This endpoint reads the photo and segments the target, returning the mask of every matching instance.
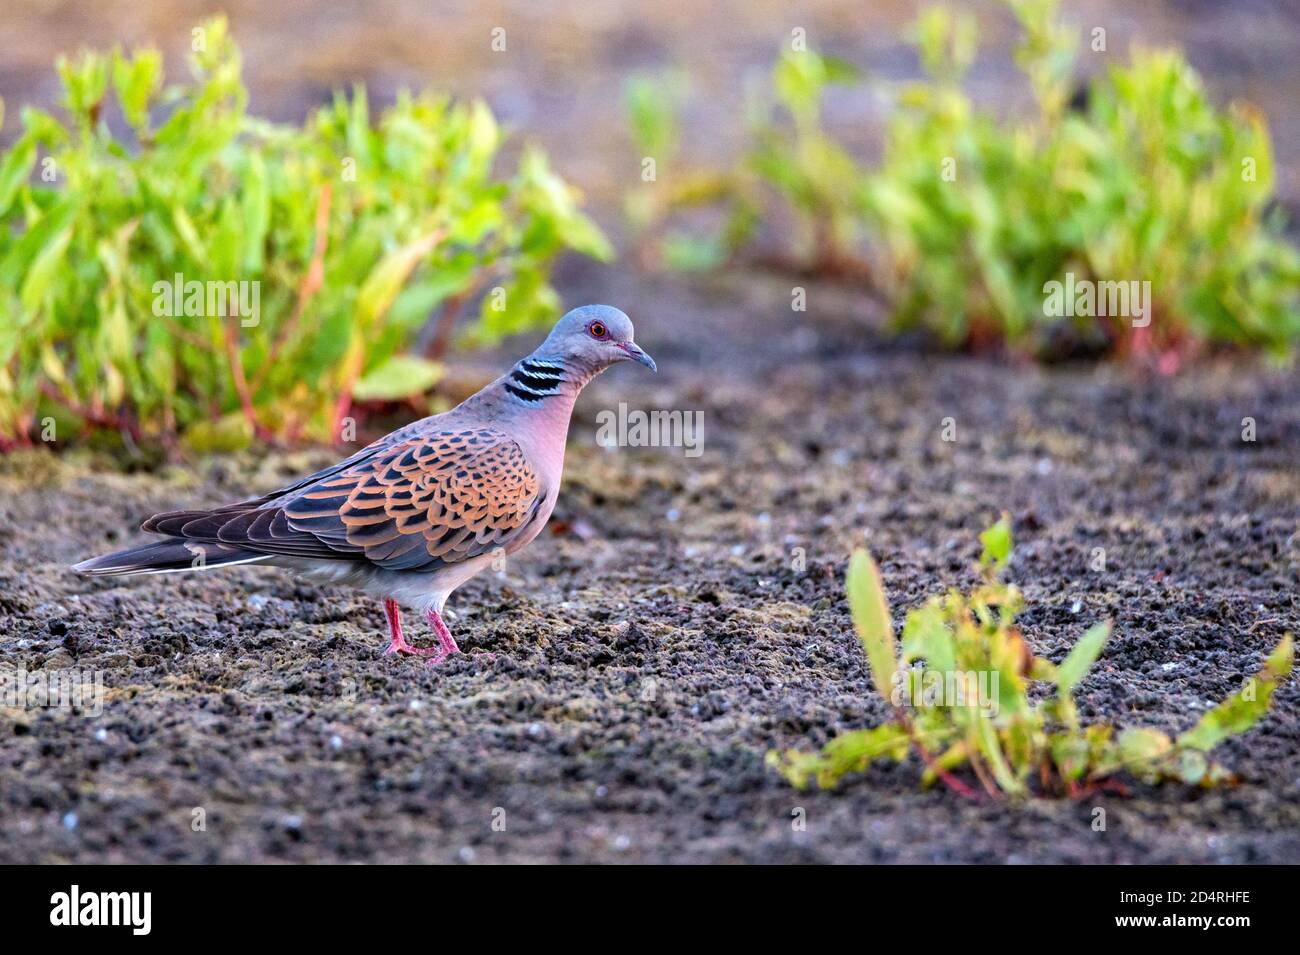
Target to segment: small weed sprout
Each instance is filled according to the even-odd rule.
[[[925,764],[921,782],[927,787],[938,780],[963,795],[977,797],[977,790],[956,774],[966,768],[990,797],[1042,795],[1081,797],[1115,785],[1113,777],[1123,773],[1148,783],[1170,780],[1205,786],[1234,781],[1233,774],[1209,759],[1209,753],[1226,739],[1249,730],[1267,711],[1273,692],[1292,670],[1293,640],[1288,633],[1265,660],[1263,669],[1238,692],[1209,711],[1189,730],[1174,738],[1150,727],[1117,729],[1106,723],[1083,724],[1071,694],[1103,651],[1111,629],[1108,621],[1091,626],[1058,665],[1033,654],[1014,621],[1025,603],[1019,589],[998,579],[1013,552],[1010,525],[1006,516],[981,535],[983,582],[968,595],[952,590],[907,613],[900,640],[896,639],[878,567],[866,551],[857,549],[850,562],[845,586],[853,622],[867,658],[876,691],[895,706],[896,719],[877,727],[840,734],[819,752],[770,751],[767,762],[796,787],[832,787],[847,773],[859,772],[878,759],[904,760],[911,751]],[[979,686],[993,688],[994,699],[953,699],[941,690],[951,674],[987,674]],[[1029,691],[1034,682],[1053,686],[1052,696],[1031,699]],[[899,692],[917,685],[937,690],[937,694]]]

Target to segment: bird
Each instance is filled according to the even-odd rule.
[[[441,616],[449,594],[502,556],[515,554],[536,538],[550,519],[560,488],[567,434],[576,397],[593,378],[615,364],[633,360],[656,372],[656,363],[634,340],[634,326],[625,312],[608,305],[586,305],[566,313],[537,348],[501,376],[449,411],[417,420],[377,440],[346,459],[263,496],[207,510],[182,510],[154,514],[140,528],[164,539],[83,561],[70,569],[92,577],[185,572],[248,564],[279,566],[315,580],[351,586],[383,600],[391,639],[385,654],[414,654],[434,665],[461,651]],[[437,646],[413,646],[403,638],[401,608],[421,612],[438,640]]]

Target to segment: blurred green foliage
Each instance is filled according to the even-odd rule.
[[[853,202],[844,202],[858,191],[863,173],[853,158],[822,128],[821,101],[827,87],[854,83],[860,78],[855,68],[844,61],[810,52],[784,51],[772,73],[772,87],[779,109],[760,103],[750,106],[753,147],[745,163],[747,176],[756,178],[762,189],[748,188],[752,208],[762,208],[763,194],[781,196],[788,204],[794,221],[791,255],[795,261],[816,262],[819,268],[833,273],[848,263],[862,235],[860,216]],[[788,124],[781,121],[782,112],[789,118]]]
[[[654,189],[640,188],[629,194],[628,217],[645,245],[655,248],[658,254],[646,256],[668,266],[689,271],[711,269],[725,264],[753,241],[762,223],[777,220],[790,231],[783,265],[816,262],[823,271],[851,261],[853,244],[861,237],[861,215],[857,203],[843,200],[858,193],[863,172],[849,155],[821,127],[821,99],[826,86],[854,82],[859,76],[851,64],[810,52],[787,51],[779,58],[772,75],[773,98],[751,91],[746,109],[746,125],[752,147],[735,170],[705,171],[685,168],[678,160],[683,79],[676,74],[666,77],[636,76],[628,85],[628,117],[633,141],[646,157],[668,157],[668,173]],[[672,224],[675,213],[702,208],[721,209],[723,220],[718,228],[691,228]]]
[[[46,415],[70,431],[87,425],[115,428],[134,437],[212,447],[244,444],[255,434],[335,439],[353,400],[391,400],[418,394],[436,383],[441,367],[427,357],[403,354],[433,314],[452,321],[461,304],[489,287],[481,312],[465,331],[478,342],[548,322],[560,311],[547,277],[552,260],[564,248],[608,259],[610,244],[576,206],[576,193],[552,172],[543,153],[525,147],[514,178],[500,179],[492,169],[504,136],[487,105],[404,95],[372,123],[364,89],[338,95],[299,127],[272,124],[247,114],[239,52],[219,17],[194,30],[191,83],[166,87],[158,52],[87,54],[58,63],[67,122],[32,107],[22,111],[23,133],[0,161],[0,439],[18,444],[40,433]],[[198,308],[184,309],[189,283],[257,283],[253,316],[234,307],[235,285],[225,304],[199,293]],[[116,134],[108,119],[114,104],[128,134]]]
[[[641,184],[624,194],[624,211],[644,263],[652,266],[663,265],[683,271],[702,271],[722,266],[730,248],[741,245],[743,238],[726,229],[721,235],[705,235],[671,225],[673,210],[734,204],[739,197],[731,174],[689,168],[679,162],[681,114],[691,92],[687,77],[675,71],[657,75],[635,74],[627,83],[625,93],[630,140],[640,154]]]
[[[1035,100],[1028,116],[1005,118],[977,109],[961,85],[979,47],[974,19],[937,8],[922,13],[912,33],[927,79],[897,89],[879,167],[861,168],[822,128],[819,105],[828,86],[855,79],[850,68],[812,51],[783,53],[772,74],[772,90],[779,109],[759,108],[749,153],[724,186],[663,202],[658,211],[665,217],[699,201],[726,202],[729,226],[688,240],[713,252],[695,258],[706,265],[729,261],[754,240],[759,226],[795,236],[783,262],[798,270],[869,279],[891,301],[896,325],[929,329],[954,348],[997,340],[1029,353],[1046,353],[1063,337],[1091,351],[1171,351],[1200,342],[1225,342],[1289,355],[1300,338],[1300,253],[1283,237],[1283,224],[1272,203],[1274,167],[1266,120],[1247,106],[1214,107],[1192,67],[1177,52],[1134,47],[1129,61],[1088,84],[1072,109],[1078,33],[1058,23],[1055,0],[1008,0],[1024,31],[1015,57]],[[1099,314],[1119,282],[1141,295],[1148,281],[1151,301]]]
[[[974,24],[937,9],[923,15],[915,37],[930,80],[905,88],[888,130],[882,168],[865,184],[865,210],[888,255],[882,277],[892,294],[900,322],[930,327],[956,345],[987,335],[1038,350],[1047,326],[1072,321],[1080,333],[1119,349],[1176,346],[1188,338],[1256,346],[1283,353],[1300,340],[1300,255],[1282,238],[1280,222],[1267,219],[1275,170],[1264,118],[1242,107],[1219,111],[1210,104],[1195,72],[1178,53],[1135,48],[1130,59],[1090,85],[1082,111],[1069,109],[1076,34],[1055,22],[1055,0],[1017,0],[1014,5],[1025,32],[1017,57],[1035,95],[1036,113],[1025,120],[999,120],[975,110],[960,82],[974,54]],[[1045,315],[1046,283],[1063,282],[1069,273],[1081,281],[1150,281],[1149,326],[1134,325],[1129,316]],[[952,180],[937,174],[948,162]]]
[[[1072,693],[1102,652],[1111,630],[1108,622],[1091,627],[1058,665],[1032,654],[1014,620],[1025,604],[1019,589],[998,579],[1012,554],[1011,527],[1006,517],[981,534],[983,583],[968,595],[953,589],[908,613],[899,640],[895,636],[879,570],[865,550],[854,553],[845,582],[850,610],[878,694],[895,708],[896,719],[877,727],[843,733],[817,752],[791,751],[769,753],[768,762],[796,787],[834,785],[847,773],[860,772],[878,758],[901,760],[914,751],[926,765],[921,781],[928,786],[939,780],[965,795],[975,791],[953,773],[968,768],[989,796],[1086,795],[1121,772],[1153,784],[1165,779],[1206,786],[1232,781],[1232,774],[1208,758],[1209,751],[1230,737],[1246,731],[1267,713],[1273,692],[1291,673],[1294,651],[1288,634],[1265,660],[1263,669],[1234,695],[1205,713],[1193,727],[1173,739],[1159,730],[1137,727],[1118,730],[1106,723],[1082,724]],[[1034,682],[1051,685],[1052,695],[1030,692]]]

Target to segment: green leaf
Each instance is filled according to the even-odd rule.
[[[441,364],[414,355],[395,355],[362,377],[355,385],[353,394],[356,399],[362,401],[386,401],[397,400],[421,394],[432,388],[443,375],[444,370]]]
[[[253,441],[253,427],[241,413],[233,412],[212,421],[204,420],[197,421],[186,430],[184,437],[185,444],[194,451],[201,454],[228,453],[248,447]]]
[[[60,56],[55,63],[64,85],[64,106],[82,122],[88,122],[93,112],[99,108],[107,88],[108,76],[108,60],[101,54],[85,51],[75,62]]]
[[[700,272],[715,269],[726,259],[728,253],[725,245],[715,236],[703,237],[675,230],[665,236],[662,243],[662,254],[665,265],[672,269],[689,272]]]
[[[436,246],[441,239],[441,231],[432,231],[392,251],[377,263],[365,280],[358,293],[357,310],[359,321],[364,325],[369,325],[382,317],[398,294],[415,268]]]
[[[932,601],[908,613],[902,632],[902,645],[903,661],[909,663],[917,659],[926,659],[929,669],[944,675],[956,669],[956,658],[953,635],[945,620],[942,608],[937,601]]]
[[[0,163],[0,221],[4,217],[22,185],[26,183],[36,163],[36,142],[31,136],[25,135],[18,140]]]
[[[1111,626],[1109,620],[1090,627],[1057,667],[1055,677],[1058,690],[1061,694],[1068,694],[1086,675],[1088,671],[1100,655],[1109,637]]]
[[[826,60],[813,51],[787,51],[782,54],[773,71],[772,86],[778,98],[799,123],[810,124],[816,121],[822,90],[829,80]]]
[[[1291,671],[1293,663],[1293,644],[1291,634],[1286,634],[1266,660],[1264,668],[1235,694],[1205,714],[1194,727],[1178,737],[1178,746],[1207,752],[1228,738],[1246,731],[1267,713],[1273,692]]]
[[[975,719],[976,737],[979,752],[987,761],[1000,788],[1005,792],[1012,794],[1022,794],[1025,790],[1025,785],[1008,764],[992,719],[977,712]]]
[[[1067,780],[1079,780],[1087,770],[1090,756],[1088,742],[1082,735],[1075,732],[1065,732],[1051,735],[1049,745],[1053,761],[1062,777]]]
[[[172,211],[172,218],[175,229],[195,264],[202,268],[207,268],[209,264],[207,250],[190,215],[183,207],[177,206]]]
[[[687,88],[686,78],[677,72],[654,76],[635,75],[628,81],[625,92],[629,123],[634,141],[642,156],[654,158],[661,170],[666,168],[676,153],[680,132],[679,110]]]
[[[858,548],[851,556],[846,579],[846,591],[852,619],[866,654],[877,691],[884,700],[890,700],[893,693],[893,683],[898,661],[897,649],[887,602],[879,569],[867,551]]]
[[[263,267],[264,249],[270,223],[270,190],[265,161],[259,153],[254,152],[249,155],[244,175],[242,210],[243,269],[250,274],[260,273]]]
[[[1184,749],[1178,753],[1176,767],[1174,771],[1180,780],[1190,785],[1200,784],[1206,777],[1210,770],[1210,764],[1203,752],[1193,749]]]
[[[73,233],[73,226],[69,224],[56,233],[38,253],[21,286],[21,301],[25,310],[33,313],[38,309],[53,285],[60,271],[65,265],[64,257]]]
[[[150,102],[162,85],[162,58],[158,50],[143,50],[128,58],[116,53],[113,59],[113,82],[127,122],[136,129],[143,130],[148,126]]]
[[[1173,752],[1173,743],[1165,733],[1149,728],[1132,728],[1121,731],[1116,740],[1119,756],[1124,767],[1140,775],[1146,775],[1152,771],[1155,765]]]
[[[802,789],[814,781],[822,788],[831,788],[847,773],[864,771],[870,763],[880,758],[891,758],[899,762],[905,757],[910,745],[910,737],[905,727],[893,722],[869,729],[847,732],[830,741],[820,753],[807,753],[794,750],[782,752],[770,751],[766,758],[767,765],[775,769],[795,787]]]
[[[979,539],[983,548],[980,558],[980,564],[986,571],[996,574],[1004,568],[1009,560],[1013,549],[1013,541],[1009,516],[1005,512],[998,521],[981,533]]]

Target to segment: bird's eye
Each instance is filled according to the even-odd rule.
[[[605,338],[607,334],[606,326],[600,322],[593,322],[589,327],[589,332],[594,338],[601,339]]]

